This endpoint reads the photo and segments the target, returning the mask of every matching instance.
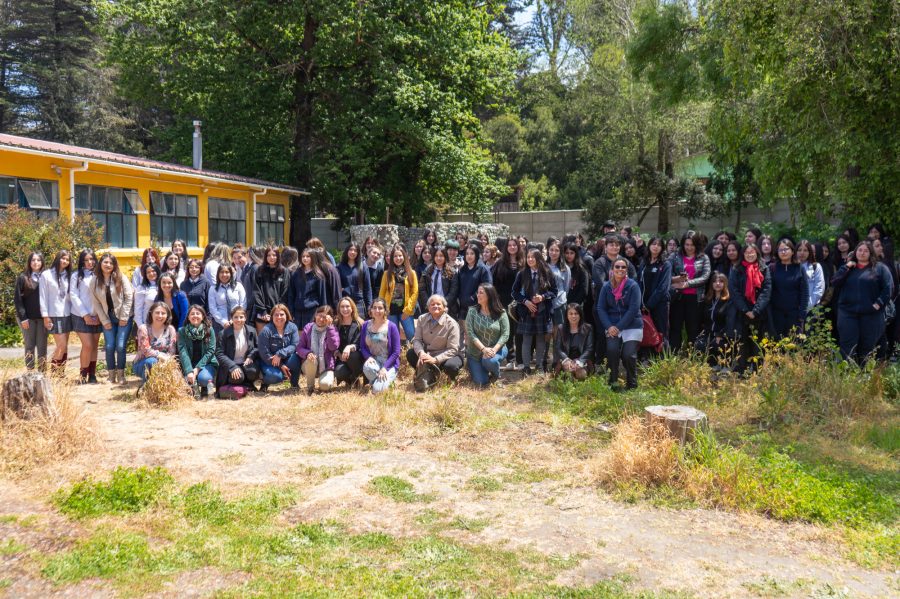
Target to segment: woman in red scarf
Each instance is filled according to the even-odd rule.
[[[761,339],[767,330],[767,309],[771,295],[772,282],[769,270],[760,258],[760,252],[755,244],[747,244],[742,251],[743,259],[729,274],[729,288],[734,292],[734,299],[742,316],[742,323],[740,355],[735,371],[739,373],[744,373],[750,359],[759,354],[758,344],[753,338]],[[757,363],[753,362],[752,369],[757,368]]]

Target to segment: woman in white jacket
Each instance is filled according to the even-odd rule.
[[[67,348],[69,336],[71,329],[69,289],[71,270],[71,253],[67,250],[59,250],[51,266],[42,273],[39,290],[41,315],[46,329],[54,337],[54,350],[51,360],[53,374],[60,375],[64,374],[67,357]]]
[[[93,251],[85,249],[79,255],[75,272],[71,276],[69,291],[72,330],[77,334],[81,343],[80,362],[80,383],[97,384],[96,372],[99,338],[102,331],[102,326],[93,306],[91,288],[94,277],[94,270],[96,266],[96,257]]]
[[[807,240],[801,240],[797,247],[797,258],[806,273],[809,286],[809,292],[808,309],[811,309],[819,303],[824,294],[826,287],[824,273],[822,267],[816,262],[814,246]]]
[[[227,264],[221,264],[218,268],[216,274],[216,283],[210,287],[208,294],[208,301],[210,313],[216,334],[221,333],[223,329],[231,324],[230,317],[233,307],[240,306],[246,309],[246,295],[243,285],[235,279],[233,267]]]
[[[160,269],[158,265],[154,264],[147,264],[141,270],[141,283],[134,288],[134,323],[136,327],[149,322],[148,313],[149,309],[156,299],[158,292],[158,282],[160,275]]]

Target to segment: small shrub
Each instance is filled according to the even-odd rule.
[[[158,363],[153,367],[147,380],[141,388],[141,399],[151,406],[163,408],[175,408],[193,402],[194,398],[191,390],[185,381],[178,358],[173,358]]]
[[[0,347],[18,347],[23,345],[23,339],[20,327],[16,324],[0,324]]]
[[[379,476],[374,478],[370,481],[369,486],[371,491],[402,503],[426,502],[431,501],[432,497],[428,495],[417,494],[413,485],[409,482],[400,478],[391,476]]]
[[[643,419],[636,416],[629,416],[618,423],[606,453],[596,465],[595,474],[601,481],[614,490],[620,487],[635,484],[645,487],[667,484],[675,478],[678,472],[678,454],[676,442],[661,423],[647,424]]]
[[[886,367],[882,373],[882,379],[885,399],[894,406],[900,405],[900,362],[896,362]]]
[[[477,492],[494,492],[502,489],[502,482],[494,478],[486,476],[474,476],[467,483],[467,488]]]
[[[714,388],[712,370],[700,353],[692,352],[686,355],[670,353],[664,353],[644,367],[639,378],[641,384],[645,387],[667,389],[676,389],[686,396],[693,397],[711,393]]]
[[[165,492],[175,481],[165,469],[158,467],[150,469],[145,467],[135,468],[118,467],[113,472],[109,480],[105,482],[99,482],[89,478],[74,484],[69,491],[60,490],[54,496],[54,501],[62,512],[72,517],[83,518],[113,513],[139,512],[162,498]]]

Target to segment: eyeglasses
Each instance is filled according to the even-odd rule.
[[[785,247],[781,247],[783,248],[778,248],[778,252],[781,253],[787,253],[793,250],[790,250],[792,249]]]
[[[614,270],[627,270],[627,266],[616,265],[615,267],[614,265]]]

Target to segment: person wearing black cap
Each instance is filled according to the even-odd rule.
[[[603,225],[602,230],[602,234],[605,236],[611,233],[615,233],[617,228],[615,221],[611,220],[607,220]]]

